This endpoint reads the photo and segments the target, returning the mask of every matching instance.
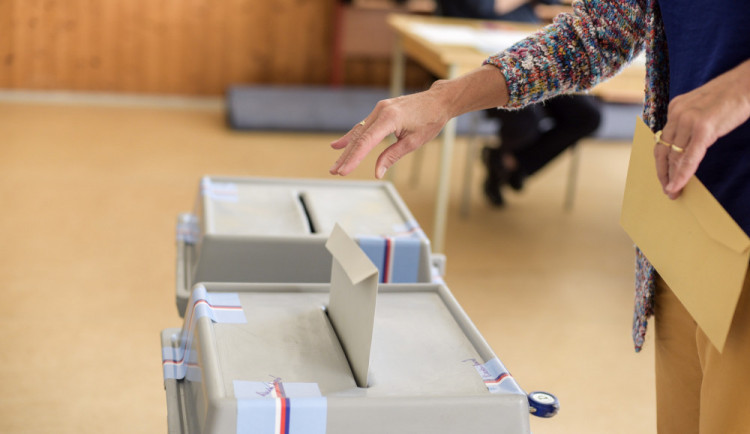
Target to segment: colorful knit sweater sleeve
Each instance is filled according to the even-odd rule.
[[[588,90],[598,83],[611,77],[630,62],[643,49],[647,34],[646,0],[583,0],[574,2],[573,13],[560,15],[549,25],[505,51],[491,56],[484,63],[497,66],[505,77],[510,95],[509,108],[516,108],[546,99],[562,93]]]
[[[507,50],[490,57],[484,63],[497,66],[505,76],[510,96],[507,108],[516,108],[568,92],[584,91],[615,74],[645,48],[647,65],[643,119],[654,132],[662,129],[665,124],[669,99],[669,72],[666,37],[657,0],[575,0],[573,13],[558,16],[553,23]],[[636,248],[635,309],[633,319],[633,337],[636,351],[640,351],[644,343],[648,319],[654,312],[655,270],[640,250]]]

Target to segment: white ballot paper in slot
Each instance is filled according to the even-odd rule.
[[[337,335],[351,367],[358,387],[366,387],[369,367],[378,285],[378,270],[354,240],[348,236],[340,226],[336,224],[325,246],[333,257],[332,266],[329,304],[327,310],[330,321]]]

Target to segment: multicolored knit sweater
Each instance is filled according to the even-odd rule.
[[[666,122],[669,82],[666,38],[657,0],[578,0],[573,5],[574,13],[557,16],[553,23],[507,50],[490,57],[484,63],[497,66],[505,76],[510,95],[509,108],[516,108],[546,99],[559,94],[587,90],[616,74],[645,48],[647,69],[643,118],[653,131],[661,130]],[[643,345],[648,319],[653,313],[653,303],[655,270],[641,252],[636,248],[636,289],[633,336],[636,351],[640,351]]]

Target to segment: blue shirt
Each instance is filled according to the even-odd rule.
[[[658,0],[663,18],[668,47],[670,82],[670,99],[695,89],[750,58],[750,3],[746,0],[696,0],[690,1],[668,0]],[[698,178],[745,231],[750,235],[750,122],[749,120],[710,146],[696,173]]]

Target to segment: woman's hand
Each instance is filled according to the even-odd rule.
[[[672,99],[668,107],[667,122],[661,134],[661,139],[654,150],[658,178],[662,185],[664,193],[671,199],[676,199],[689,180],[695,173],[707,150],[718,139],[742,124],[750,118],[750,59],[696,89]]]
[[[363,121],[356,125],[345,135],[331,144],[333,149],[344,149],[344,151],[330,170],[331,174],[347,175],[358,166],[364,157],[389,134],[393,133],[397,141],[384,150],[377,159],[375,176],[380,180],[387,169],[406,154],[415,150],[438,135],[442,128],[450,118],[441,100],[431,90],[416,94],[380,101],[373,110]]]
[[[507,103],[508,93],[504,78],[497,68],[489,64],[453,80],[442,80],[435,82],[429,90],[411,95],[380,101],[369,115],[342,137],[331,144],[332,149],[345,149],[329,171],[333,175],[347,175],[358,166],[365,156],[387,136],[392,133],[396,136],[397,141],[385,149],[378,157],[375,168],[375,176],[379,179],[383,177],[387,169],[405,155],[417,149],[437,136],[443,127],[451,118],[470,111],[499,106]]]

